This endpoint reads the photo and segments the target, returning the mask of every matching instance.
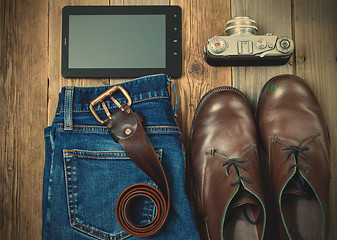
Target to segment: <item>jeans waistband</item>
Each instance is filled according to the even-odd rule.
[[[161,75],[154,75],[142,77],[127,81],[119,84],[114,84],[123,86],[129,94],[132,100],[132,105],[140,102],[157,98],[169,98],[167,86],[169,79],[166,75],[159,74]],[[91,101],[102,93],[109,89],[115,85],[108,85],[104,86],[88,87],[67,86],[63,87],[59,95],[59,101],[57,109],[56,114],[60,114],[66,111],[89,111],[89,105]],[[116,100],[120,103],[123,104],[127,102],[127,100],[123,94],[119,91],[116,91],[113,95]],[[106,104],[108,108],[118,108],[112,101],[107,101]],[[95,107],[98,111],[104,109],[99,105]]]
[[[89,108],[90,102],[101,94],[115,85],[109,85],[107,86],[87,87],[67,86],[63,87],[59,95],[59,101],[56,113],[56,115],[64,116],[64,130],[73,130],[73,113],[90,112]],[[127,81],[116,85],[120,85],[124,87],[130,96],[132,101],[132,105],[146,101],[162,98],[169,99],[168,84],[171,80],[166,75],[158,74],[159,75],[154,75],[142,77]],[[121,91],[116,91],[112,96],[122,105],[127,102],[127,100]],[[108,99],[104,102],[109,109],[117,108],[116,104]],[[103,107],[100,103],[95,106],[95,111],[103,111]]]

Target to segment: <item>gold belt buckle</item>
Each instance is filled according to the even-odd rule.
[[[129,106],[131,106],[132,102],[131,98],[129,94],[126,90],[126,89],[119,85],[116,85],[114,86],[103,93],[90,102],[89,108],[97,120],[102,124],[104,124],[104,122],[99,116],[95,110],[94,107],[96,104],[101,103],[106,113],[108,118],[111,119],[111,114],[108,109],[104,101],[106,98],[110,97],[110,98],[117,106],[119,108],[123,111],[124,111],[124,109],[122,105],[111,95],[118,90],[123,93],[123,94],[127,100],[127,103],[125,103]]]

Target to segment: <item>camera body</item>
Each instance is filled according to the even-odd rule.
[[[257,29],[256,22],[248,17],[236,17],[227,22],[227,26],[226,30],[227,36],[215,36],[209,39],[205,48],[204,47],[205,57],[208,64],[215,66],[239,66],[274,65],[282,65],[288,62],[294,50],[294,43],[290,38],[283,36],[276,36],[271,34],[261,35],[256,35]]]

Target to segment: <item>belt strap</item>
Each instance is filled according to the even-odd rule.
[[[129,104],[122,105],[114,113],[109,113],[107,118],[102,123],[108,127],[109,133],[115,141],[119,143],[129,158],[157,184],[160,190],[148,184],[142,183],[135,184],[129,187],[122,192],[117,201],[116,208],[116,214],[118,222],[124,230],[132,235],[139,237],[148,237],[156,234],[161,230],[165,223],[168,215],[170,203],[170,197],[168,183],[164,170],[146,133],[142,124],[143,119],[139,112],[133,112]],[[138,224],[133,222],[130,216],[131,214],[132,204],[136,200],[143,197],[150,199],[154,204],[156,208],[156,214],[154,218],[151,222],[144,224]]]

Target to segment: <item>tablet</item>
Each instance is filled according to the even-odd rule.
[[[62,11],[62,49],[61,72],[64,77],[85,78],[107,78],[136,77],[153,74],[162,73],[174,78],[181,76],[182,66],[181,37],[181,8],[178,6],[65,6]]]

